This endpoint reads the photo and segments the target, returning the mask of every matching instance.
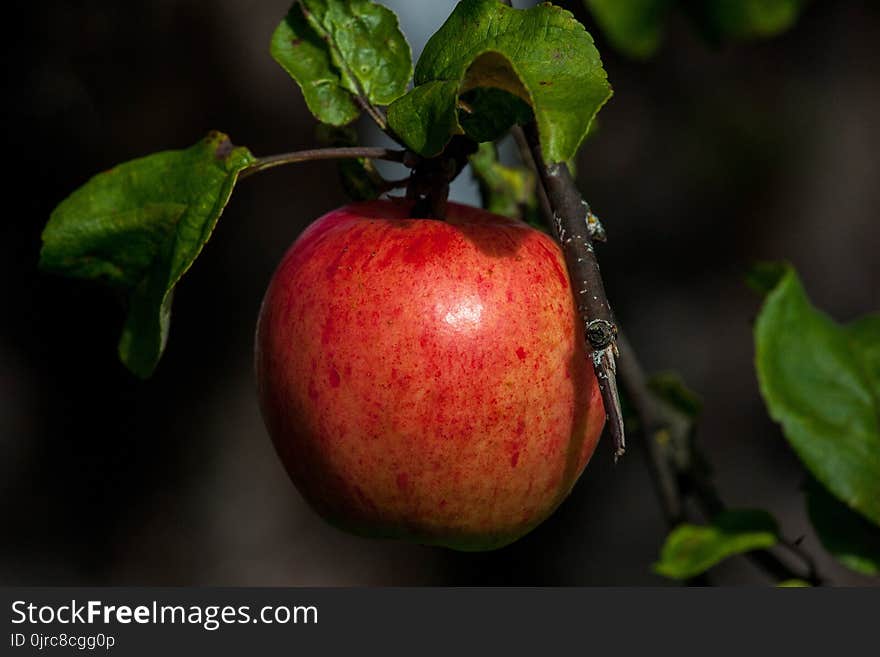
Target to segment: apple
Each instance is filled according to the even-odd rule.
[[[409,218],[412,202],[401,200],[354,203],[325,215],[310,225],[289,249],[272,278],[261,307],[256,334],[256,373],[262,414],[277,451],[296,487],[318,513],[339,527],[362,535],[400,538],[465,550],[494,549],[515,541],[547,518],[569,493],[595,449],[606,415],[589,359],[561,251],[554,239],[522,222],[450,202],[446,221]]]

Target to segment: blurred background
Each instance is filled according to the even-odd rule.
[[[256,176],[240,185],[202,256],[177,290],[169,346],[154,378],[139,383],[117,362],[116,345],[123,316],[116,299],[97,286],[40,274],[36,269],[42,228],[54,206],[95,172],[151,151],[189,146],[215,127],[260,155],[315,146],[314,124],[293,81],[268,56],[268,39],[290,0],[83,0],[9,4],[3,136],[7,170],[0,240],[0,580],[5,584],[305,585],[518,584],[531,585],[666,584],[650,571],[666,532],[639,445],[615,466],[604,440],[571,496],[555,515],[520,542],[497,552],[470,554],[347,536],[328,526],[304,505],[273,452],[258,412],[252,369],[252,335],[262,293],[285,249],[311,220],[345,202],[332,162],[292,166]],[[757,259],[788,259],[796,265],[814,302],[841,322],[880,307],[880,55],[880,4],[814,0],[791,31],[771,40],[709,46],[683,17],[672,17],[661,51],[647,63],[623,59],[610,49],[579,2],[565,2],[596,36],[615,94],[601,114],[600,129],[579,154],[579,183],[611,236],[599,252],[610,300],[648,370],[677,370],[705,402],[698,438],[714,465],[719,488],[731,506],[766,508],[778,516],[788,537],[804,536],[804,547],[819,556],[823,574],[841,584],[871,583],[831,563],[810,531],[800,490],[804,472],[764,409],[754,376],[751,325],[760,301],[743,283],[744,272]],[[444,0],[384,1],[397,12],[416,55],[455,4]],[[749,563],[735,558],[712,572],[717,584],[765,583]],[[452,191],[455,199],[476,202],[475,186],[466,172]]]

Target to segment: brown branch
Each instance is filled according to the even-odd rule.
[[[682,426],[682,420],[665,410],[648,387],[647,378],[631,346],[622,334],[618,334],[605,294],[589,232],[583,232],[590,210],[578,191],[565,164],[546,165],[542,158],[536,126],[532,123],[524,130],[515,125],[512,131],[524,164],[535,168],[541,180],[537,193],[542,214],[562,243],[571,280],[578,281],[579,292],[592,290],[585,294],[578,294],[578,308],[587,328],[587,336],[593,349],[594,365],[601,388],[604,381],[603,395],[606,411],[611,407],[616,414],[611,431],[619,433],[621,454],[623,447],[623,426],[615,380],[615,353],[619,349],[619,372],[621,381],[640,421],[639,433],[646,447],[651,475],[667,525],[672,529],[686,519],[685,494],[693,496],[706,516],[710,518],[727,509],[708,474],[705,460],[690,440],[689,426]],[[745,556],[758,567],[777,579],[804,579],[814,585],[823,585],[812,557],[795,542],[780,537],[780,545],[801,560],[806,570],[806,576],[800,576],[772,552],[765,550],[748,552]],[[701,576],[690,583],[705,584],[706,580]],[[606,361],[596,359],[597,352],[606,355]],[[511,0],[501,0],[504,4],[513,7]],[[597,330],[591,335],[591,325]]]
[[[447,145],[440,156],[428,158],[422,158],[414,163],[407,186],[406,198],[415,201],[411,213],[411,217],[422,218],[445,219],[451,180],[456,178],[468,162],[468,157],[477,150],[477,143],[463,136],[454,136]]]
[[[617,333],[616,346],[619,351],[617,373],[639,420],[639,435],[646,449],[650,473],[667,526],[671,529],[686,521],[685,500],[687,495],[694,497],[706,517],[711,518],[727,509],[709,475],[704,461],[690,440],[688,422],[668,411],[657,399],[648,387],[647,378],[632,347],[623,334]],[[513,134],[525,165],[535,166],[543,183],[537,190],[542,213],[556,231],[560,219],[559,208],[566,209],[574,215],[577,202],[582,202],[570,174],[554,177],[542,173],[538,162],[542,162],[534,133],[530,135],[518,127],[514,127]],[[759,568],[778,580],[803,579],[814,585],[822,585],[822,580],[811,557],[793,542],[780,537],[780,546],[797,556],[804,565],[807,574],[800,575],[774,553],[766,550],[748,552],[745,556]],[[702,576],[689,582],[700,585],[708,584]],[[585,238],[581,235],[573,238],[579,245]],[[593,271],[601,284],[597,264]],[[591,247],[587,252],[594,255]]]
[[[683,496],[680,489],[672,459],[668,454],[671,444],[669,439],[671,428],[669,419],[664,418],[662,409],[647,387],[647,378],[629,342],[623,333],[619,331],[617,341],[619,353],[618,369],[621,385],[633,407],[639,420],[638,433],[646,449],[651,476],[664,517],[668,526],[673,528],[685,520]]]
[[[320,160],[366,158],[399,162],[403,162],[408,151],[391,149],[380,147],[339,147],[337,148],[328,148],[304,150],[258,158],[256,162],[243,170],[239,177],[244,178],[255,173],[286,164]]]
[[[516,125],[511,128],[511,132],[517,146],[520,158],[523,164],[531,170],[537,172],[536,166],[523,130],[521,126]],[[545,224],[548,228],[552,227],[553,221],[553,211],[543,184],[536,184],[535,187],[540,214],[544,220]]]
[[[552,218],[551,227],[562,248],[574,293],[576,306],[584,327],[585,335],[591,351],[591,358],[601,392],[616,459],[625,452],[625,434],[616,379],[616,327],[604,288],[587,219],[590,215],[589,207],[580,194],[565,163],[548,163],[544,160],[536,124],[532,121],[523,128],[524,137],[547,199]]]
[[[643,442],[647,452],[650,472],[667,525],[671,530],[687,520],[684,507],[685,497],[690,496],[695,500],[703,514],[710,519],[728,510],[710,477],[706,462],[690,438],[691,424],[660,404],[648,386],[647,378],[632,347],[622,332],[618,337],[619,359],[619,372],[622,386],[632,404],[640,423],[638,434]],[[769,550],[750,551],[743,555],[757,567],[777,580],[802,579],[815,586],[822,585],[823,581],[811,556],[792,541],[779,536],[779,544],[802,562],[805,574],[799,574],[777,555]]]
[[[386,119],[381,111],[367,100],[359,83],[356,84],[359,91],[354,97],[358,105],[365,111],[381,130],[394,139],[393,135],[389,131],[389,127]]]

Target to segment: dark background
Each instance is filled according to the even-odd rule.
[[[305,507],[276,458],[259,417],[252,373],[252,333],[262,293],[282,253],[309,221],[344,202],[332,163],[311,163],[258,175],[240,185],[203,255],[178,289],[168,350],[154,378],[139,383],[118,364],[115,349],[123,315],[114,298],[97,287],[36,272],[40,232],[54,206],[93,173],[150,151],[188,146],[214,127],[261,155],[315,145],[312,121],[294,84],[268,56],[268,38],[290,1],[94,0],[7,4],[4,112],[5,206],[0,228],[0,581],[4,584],[660,584],[650,570],[665,532],[639,446],[615,467],[605,441],[567,502],[548,522],[514,545],[494,553],[472,554],[350,537],[326,525]],[[731,506],[765,507],[778,515],[787,534],[821,555],[802,506],[802,469],[763,408],[754,377],[750,325],[760,301],[742,282],[753,260],[787,258],[796,264],[814,301],[841,322],[880,307],[880,55],[880,8],[874,3],[814,1],[793,30],[771,41],[709,48],[680,17],[673,20],[663,50],[647,64],[625,61],[608,48],[581,8],[568,2],[596,36],[616,95],[601,113],[601,129],[579,156],[579,182],[611,236],[600,252],[610,299],[649,370],[676,369],[705,400],[699,437],[716,469],[718,486]],[[391,1],[416,52],[453,7],[452,1]],[[743,560],[733,560],[714,571],[719,584],[765,581]],[[822,557],[823,572],[839,583],[868,583]],[[454,196],[473,202],[473,183],[463,179]]]

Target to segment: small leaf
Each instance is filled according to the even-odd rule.
[[[655,396],[669,404],[675,409],[692,419],[696,418],[702,410],[702,401],[695,393],[686,386],[678,374],[671,372],[663,372],[653,375],[648,382],[648,387]]]
[[[508,167],[498,161],[495,144],[487,142],[480,145],[478,151],[470,157],[471,170],[478,183],[483,203],[483,207],[493,213],[514,218],[537,220],[537,202],[535,196],[535,187],[536,181],[533,172],[523,167]]]
[[[354,97],[342,82],[342,77],[332,60],[329,46],[306,21],[299,3],[295,3],[273,34],[270,49],[271,55],[299,85],[309,110],[321,122],[334,125],[342,125],[352,122],[360,113]]]
[[[713,40],[722,39],[741,39],[768,38],[780,34],[793,26],[808,0],[712,0],[708,2],[694,3],[687,3],[683,5],[697,21],[707,37]]]
[[[328,44],[335,64],[342,73],[343,82],[347,89],[357,95],[363,95],[369,102],[380,105],[388,105],[404,93],[413,72],[411,49],[400,29],[397,18],[393,11],[369,0],[299,0],[308,22]]]
[[[837,324],[812,306],[794,270],[790,267],[766,299],[755,326],[756,364],[760,388],[771,417],[782,425],[784,435],[810,472],[835,496],[876,524],[880,524],[880,355],[880,315],[867,317],[848,327]]]
[[[409,148],[426,157],[433,157],[440,153],[453,135],[464,133],[457,119],[457,105],[458,83],[454,81],[450,82],[433,81],[416,87],[393,103],[388,109],[387,117],[389,125],[404,141]]]
[[[657,50],[663,34],[664,24],[673,0],[584,0],[585,4],[613,47],[628,56],[640,59],[644,59],[652,55]]]
[[[811,587],[811,584],[803,580],[797,579],[789,579],[778,583],[777,586],[779,588],[796,588]]]
[[[773,290],[788,271],[790,266],[785,263],[769,261],[770,262],[759,262],[754,264],[746,275],[746,283],[754,290],[760,294],[765,295]]]
[[[399,28],[397,18],[391,10],[368,0],[298,0],[273,34],[270,48],[272,55],[300,86],[310,110],[320,121],[334,125],[344,125],[358,116],[357,96],[372,104],[387,105],[404,93],[412,72],[411,50]]]
[[[873,525],[861,515],[851,510],[824,489],[816,480],[811,478],[807,486],[807,507],[811,522],[826,550],[845,566],[864,575],[873,576],[880,575],[880,528]]]
[[[271,54],[301,87],[310,110],[320,121],[334,125],[344,125],[358,116],[356,96],[376,105],[387,105],[403,94],[412,75],[412,58],[409,45],[400,30],[396,16],[391,10],[368,0],[298,0],[273,34],[271,45]]]
[[[228,200],[239,173],[255,160],[246,148],[233,146],[226,135],[215,132],[187,150],[161,152],[122,164],[93,178],[63,201],[53,212],[44,230],[40,264],[43,269],[69,276],[101,280],[129,291],[129,310],[119,345],[119,355],[124,364],[138,376],[147,377],[152,373],[164,349],[169,326],[171,300],[174,287],[193,262],[210,236]]]
[[[721,514],[709,525],[682,524],[669,534],[662,549],[659,562],[654,564],[654,571],[664,576],[676,579],[686,579],[699,575],[728,557],[754,550],[770,548],[778,542],[778,527],[773,517],[765,511],[755,510],[732,510]]]
[[[497,89],[516,97],[531,106],[538,126],[544,156],[550,162],[562,162],[572,158],[586,135],[595,115],[611,94],[606,75],[591,37],[569,12],[546,3],[527,10],[512,9],[494,0],[462,0],[441,28],[430,38],[415,68],[415,91],[426,85],[446,85],[442,97],[434,93],[413,99],[409,104],[422,121],[437,121],[435,126],[418,126],[416,120],[401,123],[402,111],[388,122],[410,148],[424,155],[434,154],[417,148],[426,144],[435,152],[440,134],[446,133],[446,139],[462,130],[457,119],[458,97],[476,89]],[[420,100],[445,103],[446,107],[422,111],[417,109]],[[470,113],[466,122],[480,126],[472,122],[482,118]],[[432,135],[430,142],[423,139],[426,134]]]

